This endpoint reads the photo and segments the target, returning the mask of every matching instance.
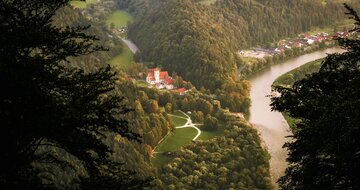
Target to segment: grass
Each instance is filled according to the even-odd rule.
[[[86,8],[89,4],[92,4],[97,2],[97,0],[87,0],[85,1],[71,1],[70,4],[75,7],[78,8],[82,9]]]
[[[175,129],[175,131],[169,134],[164,140],[158,147],[155,152],[160,152],[175,151],[191,143],[193,138],[195,137],[197,133],[196,129],[192,128],[183,128],[179,129]],[[170,162],[173,158],[171,155],[167,155],[163,153],[158,153],[153,156],[155,156],[151,161],[156,167],[160,167]],[[187,120],[185,119],[180,118],[172,116],[170,116],[173,120],[175,126],[181,126],[185,124]],[[175,111],[172,115],[183,117],[186,117],[183,113],[179,111]]]
[[[132,22],[134,19],[130,14],[123,10],[118,10],[114,12],[107,18],[106,22],[109,27],[110,27],[112,23],[113,23],[116,28],[124,27],[127,26],[128,22]]]
[[[217,136],[221,136],[219,135],[223,134],[224,131],[220,130],[214,131],[206,131],[202,130],[202,132],[198,139],[199,140],[209,140],[215,138]]]
[[[125,45],[124,44],[124,48],[122,53],[116,56],[109,61],[109,64],[112,66],[121,70],[125,70],[132,64],[134,64],[134,60],[133,55],[129,48]]]
[[[136,81],[136,85],[140,87],[148,87],[149,86],[147,82],[143,81]]]
[[[171,114],[177,116],[187,118],[187,116],[180,111],[175,111],[175,112]]]
[[[181,126],[186,125],[184,124],[188,121],[185,119],[171,116],[173,120],[175,126]]]
[[[196,129],[192,128],[183,128],[179,129],[175,129],[175,131],[167,136],[166,138],[159,146],[156,150],[158,152],[170,151],[174,151],[179,149],[182,147],[191,143],[193,138],[195,137],[197,133]]]
[[[310,35],[314,35],[316,34],[325,32],[329,34],[332,34],[334,30],[334,27],[326,27],[322,28],[318,27],[312,27],[310,31],[308,32]]]
[[[171,151],[175,151],[181,148],[182,147],[187,145],[191,143],[193,138],[197,133],[197,131],[193,128],[182,128],[180,129],[175,129],[175,131],[167,136],[166,138],[159,146],[156,150],[156,152],[161,152],[156,154],[155,154],[153,160],[152,158],[152,162],[156,167],[160,167],[170,162],[173,158],[171,155],[167,155],[163,152]]]

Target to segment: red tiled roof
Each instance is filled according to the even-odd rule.
[[[169,77],[165,79],[165,84],[169,85],[173,85],[174,83],[174,79],[170,77]]]
[[[168,72],[166,71],[162,71],[164,72],[160,72],[159,76],[160,74],[160,79],[164,79],[165,80],[168,76]]]
[[[182,93],[186,91],[186,89],[184,88],[180,88],[175,90],[173,90],[179,93]]]
[[[151,81],[155,80],[154,73],[153,72],[149,72],[148,75],[148,76]]]

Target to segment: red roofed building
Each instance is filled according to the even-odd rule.
[[[147,76],[146,78],[146,82],[153,85],[156,85],[157,88],[161,88],[172,89],[174,88],[174,80],[173,78],[169,76],[167,71],[160,71],[160,69],[158,68],[154,68],[149,71]]]
[[[180,95],[184,95],[186,93],[186,89],[184,88],[180,88],[173,91],[176,92],[180,94]]]

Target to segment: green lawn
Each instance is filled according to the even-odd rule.
[[[81,8],[81,9],[85,8],[90,4],[96,3],[98,1],[96,0],[88,0],[84,1],[71,1],[70,4],[75,7],[77,8]]]
[[[167,136],[166,138],[159,146],[156,150],[158,152],[170,151],[174,151],[179,149],[184,146],[191,143],[193,138],[195,137],[197,133],[196,129],[192,128],[183,128],[179,129],[175,129],[175,131]]]
[[[122,53],[116,56],[112,59],[109,62],[110,65],[117,68],[122,70],[126,70],[129,66],[129,65],[134,64],[133,55],[129,48],[125,45],[124,44],[124,48]]]
[[[112,22],[116,28],[118,28],[126,26],[128,22],[132,22],[134,19],[130,14],[123,10],[118,10],[114,12],[107,18],[106,22],[109,28]]]
[[[185,116],[181,111],[176,111],[173,113],[171,114],[174,115],[182,117],[187,118],[186,114]]]
[[[201,132],[202,132],[198,139],[196,140],[209,140],[217,136],[219,136],[225,132],[223,130],[211,131],[206,131],[202,130]]]
[[[173,120],[175,126],[182,126],[188,121],[186,119],[175,117],[171,116]]]
[[[147,82],[143,81],[137,81],[136,84],[137,86],[142,87],[148,87],[149,85]]]
[[[175,129],[175,131],[170,133],[158,147],[155,152],[161,152],[156,154],[155,154],[153,160],[152,158],[152,163],[157,167],[163,166],[163,165],[169,163],[173,158],[174,157],[163,154],[163,152],[171,151],[175,151],[191,143],[193,138],[197,135],[197,130],[193,128],[181,128],[179,129]],[[185,119],[180,118],[172,116],[170,116],[173,120],[175,126],[181,126],[185,124],[187,120]],[[179,111],[175,111],[173,114],[174,115],[182,117],[187,117]]]
[[[312,27],[310,31],[308,33],[312,35],[315,35],[316,34],[325,32],[329,34],[332,34],[334,30],[334,27],[328,26],[330,27],[319,28],[321,27]]]

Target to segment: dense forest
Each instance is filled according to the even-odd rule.
[[[279,86],[277,85],[285,86],[289,87],[293,85],[295,82],[305,78],[307,76],[318,71],[319,71],[320,67],[321,67],[322,59],[318,60],[316,60],[308,63],[293,70],[286,73],[279,77],[274,81],[273,86]]]
[[[360,133],[359,127],[360,117],[359,103],[360,93],[359,89],[360,79],[360,66],[359,62],[360,56],[359,48],[360,18],[354,9],[345,4],[347,15],[354,20],[356,27],[352,31],[354,35],[348,38],[339,38],[338,41],[341,47],[346,50],[345,52],[330,54],[322,61],[319,71],[313,73],[300,80],[296,81],[292,86],[288,87],[278,86],[274,89],[282,95],[278,96],[273,96],[271,105],[273,110],[284,112],[297,119],[297,123],[293,128],[292,140],[283,145],[288,151],[288,157],[289,165],[285,172],[285,175],[278,180],[281,189],[359,189],[360,185],[359,164],[358,165],[360,145],[358,136]]]
[[[239,49],[262,44],[272,43],[283,37],[295,36],[301,32],[307,31],[314,26],[326,26],[333,22],[344,18],[342,5],[331,1],[325,4],[320,1],[256,1],[252,0],[242,1],[219,1],[210,6],[199,4],[190,0],[169,0],[147,9],[130,28],[130,37],[140,47],[142,56],[146,61],[150,61],[172,72],[176,72],[186,80],[190,81],[199,89],[203,87],[214,93],[219,88],[222,92],[217,95],[229,97],[221,100],[223,105],[231,106],[234,101],[240,104],[231,108],[232,111],[245,112],[249,101],[246,96],[248,89],[243,81],[237,81],[237,68],[244,64],[235,52]],[[228,86],[236,87],[229,90]]]
[[[120,189],[130,187],[137,189],[147,186],[156,189],[273,189],[269,172],[269,155],[264,148],[256,130],[245,119],[237,117],[231,112],[247,112],[250,105],[249,93],[250,85],[247,80],[238,81],[237,70],[243,61],[235,54],[236,50],[260,44],[272,43],[282,37],[295,35],[300,31],[306,31],[312,26],[330,25],[330,20],[342,19],[341,7],[331,1],[324,5],[321,1],[251,0],[239,1],[233,0],[225,1],[219,0],[210,6],[187,0],[115,0],[105,6],[101,14],[91,5],[83,11],[67,5],[67,0],[58,1],[51,0],[46,3],[39,0],[44,15],[33,15],[36,11],[26,12],[27,19],[16,21],[0,6],[0,19],[6,20],[0,29],[8,38],[0,38],[1,74],[0,81],[8,90],[1,98],[1,120],[4,124],[2,164],[12,163],[11,168],[5,167],[0,176],[0,186],[24,187],[62,189]],[[184,86],[183,78],[189,91],[185,94],[145,87],[137,84],[138,70],[124,72],[108,67],[108,61],[126,48],[119,38],[112,38],[112,32],[103,20],[117,8],[125,9],[137,19],[130,27],[129,36],[141,49],[139,56],[147,62],[152,62],[173,74]],[[169,114],[178,110],[186,111],[194,122],[203,124],[199,129],[222,133],[209,141],[197,140],[177,151],[170,152],[171,156],[169,163],[157,168],[151,162],[155,148],[164,137],[175,130],[173,121]],[[50,38],[36,43],[34,47],[47,50],[43,52],[33,51],[24,57],[22,53],[16,54],[20,59],[14,59],[12,53],[27,47],[29,38],[40,39],[42,34]],[[9,2],[5,5],[20,10],[11,14],[21,13],[22,2]],[[34,140],[35,146],[31,142],[29,151],[16,148]],[[36,31],[24,36],[24,27]],[[97,19],[86,19],[87,13],[96,15]],[[14,137],[18,131],[25,131],[24,136]],[[11,154],[23,159],[12,162]],[[138,67],[146,73],[145,64]],[[48,59],[47,55],[55,55],[54,60]],[[49,34],[40,32],[43,26]],[[42,26],[41,19],[47,24]],[[33,9],[32,5],[23,3]]]
[[[241,190],[252,189],[272,189],[271,181],[269,171],[269,155],[260,145],[260,139],[257,134],[257,131],[244,121],[231,121],[231,119],[237,120],[230,117],[227,124],[226,130],[223,136],[207,141],[198,141],[191,145],[185,147],[176,153],[174,160],[169,164],[165,166],[159,171],[162,182],[161,186],[165,189],[237,189]]]
[[[123,48],[123,44],[120,39],[114,38],[109,37],[110,31],[105,24],[101,22],[97,22],[93,20],[86,19],[83,14],[81,14],[80,10],[73,8],[69,6],[65,6],[57,11],[53,21],[53,24],[58,27],[72,26],[73,27],[80,26],[85,27],[92,26],[85,33],[89,35],[94,35],[100,40],[95,42],[98,45],[106,47],[109,51],[101,51],[86,55],[82,55],[78,57],[69,57],[66,64],[75,67],[84,69],[86,71],[93,71],[99,68],[106,66],[109,60],[121,52]],[[102,16],[105,17],[106,15]]]

